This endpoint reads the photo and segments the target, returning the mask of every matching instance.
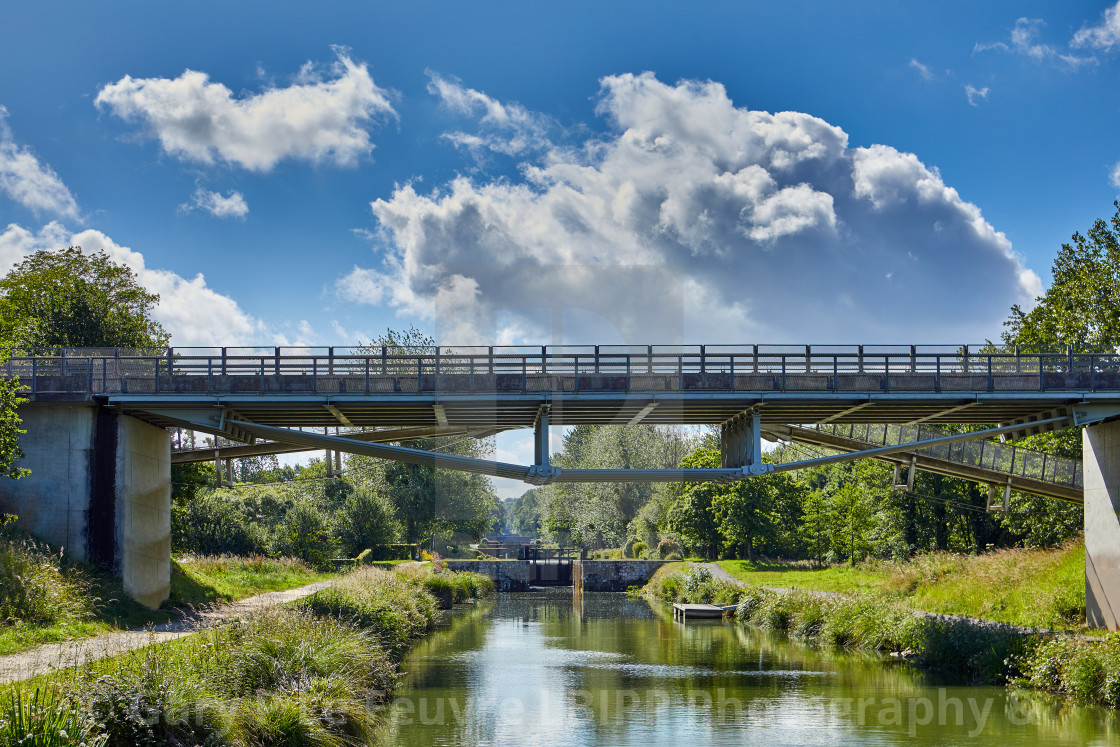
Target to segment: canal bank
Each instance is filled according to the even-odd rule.
[[[715,620],[674,623],[670,611],[623,595],[553,589],[517,594],[500,594],[482,607],[457,614],[449,625],[420,640],[400,664],[405,676],[387,715],[386,742],[405,745],[454,744],[651,745],[671,742],[716,744],[963,745],[1107,745],[1120,738],[1117,715],[1102,708],[1077,706],[998,687],[966,687],[958,680],[922,673],[882,656],[821,650],[785,636]]]

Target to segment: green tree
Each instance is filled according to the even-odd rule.
[[[364,487],[357,490],[347,497],[335,518],[335,532],[343,552],[353,558],[365,549],[378,545],[395,543],[401,528],[391,505],[373,491]]]
[[[18,405],[26,401],[19,396],[20,386],[17,378],[8,379],[0,378],[0,478],[11,478],[18,479],[29,474],[28,470],[17,467],[17,461],[24,456],[19,444],[19,435],[25,431],[20,430],[21,420],[17,411]],[[0,366],[7,362],[8,356],[6,347],[0,341]]]
[[[690,547],[700,551],[706,558],[713,559],[717,557],[721,539],[720,527],[715,508],[715,504],[723,486],[709,482],[697,483],[685,483],[680,488],[679,496],[668,512],[669,525]],[[682,459],[679,466],[683,469],[708,468],[719,465],[720,459],[718,450],[700,447]]]
[[[17,348],[80,347],[118,347],[149,348],[166,346],[170,335],[151,316],[159,297],[140,286],[132,269],[114,262],[104,253],[84,254],[79,246],[57,251],[37,251],[14,267],[0,282],[0,339],[6,339]]]

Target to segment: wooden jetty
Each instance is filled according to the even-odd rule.
[[[690,618],[695,619],[707,619],[720,618],[729,610],[734,609],[736,605],[729,605],[725,606],[709,604],[693,604],[673,603],[674,620],[685,621]]]

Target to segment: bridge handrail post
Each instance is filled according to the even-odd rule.
[[[805,345],[805,373],[812,373],[811,364],[812,358],[811,349],[811,345]]]
[[[935,361],[935,393],[941,393],[941,355],[937,354]]]
[[[595,344],[594,349],[594,373],[596,374],[600,373],[600,346]]]
[[[89,394],[93,394],[93,371],[94,359],[92,356],[88,359],[87,368],[87,391]]]
[[[705,375],[706,371],[706,346],[701,344],[700,349],[700,373]],[[629,359],[628,361],[628,377],[629,375]]]
[[[160,359],[156,358],[154,361],[154,394],[160,394]]]
[[[227,373],[227,350],[226,346],[221,348],[222,362],[221,373],[224,377]]]
[[[626,355],[626,391],[631,391],[631,357],[628,352]]]
[[[1072,344],[1067,344],[1067,357],[1068,361],[1067,366],[1067,374],[1071,374],[1074,372],[1073,357],[1073,348]]]
[[[521,392],[527,392],[527,360],[526,356],[522,355],[522,371]]]
[[[683,355],[678,355],[678,391],[683,391],[684,389],[683,378],[684,374],[683,367]]]
[[[488,374],[493,375],[494,373],[494,357],[493,346],[488,346]]]
[[[1091,353],[1089,357],[1090,365],[1090,391],[1095,391],[1095,363],[1096,355]]]
[[[281,373],[281,349],[278,345],[275,349],[275,375],[280,377]]]
[[[781,391],[786,392],[786,355],[782,353],[781,360]]]
[[[166,356],[168,368],[168,376],[171,377],[173,376],[173,364],[174,366],[173,347],[168,346]]]
[[[107,359],[102,356],[102,379],[101,392],[107,394]]]
[[[1021,374],[1021,368],[1020,344],[1016,343],[1014,346],[1014,353],[1016,361],[1016,369],[1015,367],[1016,374]]]
[[[330,346],[328,349],[328,376],[334,376],[334,347]]]
[[[734,392],[735,390],[735,357],[733,352],[729,357],[730,362],[729,366],[730,370],[729,374],[730,378],[729,383],[729,391]]]
[[[753,365],[753,373],[758,375],[759,371],[759,364],[758,345],[754,344],[752,347]]]
[[[381,375],[384,376],[387,374],[387,353],[386,346],[382,345],[381,348]]]
[[[364,389],[366,395],[370,395],[370,371],[371,365],[370,358],[367,354],[365,357]]]
[[[418,356],[417,359],[417,393],[419,394],[422,390],[422,357]]]
[[[989,393],[994,391],[994,382],[992,370],[992,355],[989,353],[987,356],[987,377],[988,381],[987,385]]]
[[[213,358],[208,356],[207,361],[207,394],[212,393],[213,389],[213,384],[212,380],[213,374]]]
[[[833,358],[833,393],[838,392],[838,355],[834,353]]]
[[[263,355],[260,360],[259,389],[259,394],[263,395],[265,388],[265,358]]]
[[[891,388],[890,383],[890,354],[886,353],[884,356],[884,390],[889,392]]]
[[[1040,479],[1044,481],[1046,480],[1047,453],[1043,451],[1043,459],[1041,469]]]
[[[33,395],[37,394],[37,357],[32,357],[31,361],[32,363],[32,383],[31,392]]]
[[[317,363],[318,357],[313,355],[312,358],[312,389],[313,393],[318,393],[317,370]]]

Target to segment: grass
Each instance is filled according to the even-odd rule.
[[[835,566],[818,570],[809,569],[802,564],[770,564],[741,561],[721,561],[719,565],[739,581],[764,586],[829,592],[875,594],[923,611],[964,616],[1029,627],[1069,629],[1083,625],[1085,616],[1084,547],[1082,540],[1074,540],[1055,550],[1006,549],[976,556],[933,553],[919,556],[909,561],[870,561],[854,566]]]
[[[0,655],[19,653],[44,644],[91,637],[123,629],[132,629],[164,623],[174,618],[174,607],[194,607],[241,599],[261,593],[289,589],[334,577],[315,571],[300,561],[284,558],[238,558],[227,556],[185,556],[172,562],[171,595],[160,610],[151,610],[127,597],[119,579],[85,565],[67,561],[25,537],[8,530],[0,538]]]
[[[157,744],[266,745],[278,744],[339,746],[375,743],[381,714],[399,678],[395,663],[410,641],[430,630],[440,615],[434,598],[424,589],[422,573],[404,574],[363,566],[296,608],[276,608],[244,620],[228,622],[201,633],[74,668],[61,670],[0,689],[0,744],[52,744],[124,745]],[[20,741],[30,733],[34,741]]]

